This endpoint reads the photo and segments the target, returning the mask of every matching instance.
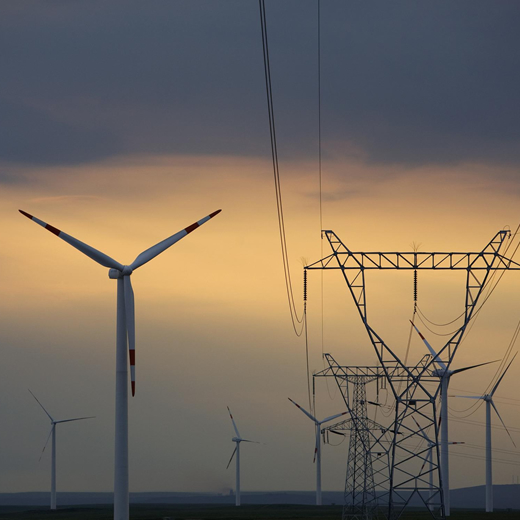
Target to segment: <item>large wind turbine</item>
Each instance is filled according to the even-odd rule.
[[[52,435],[51,474],[51,510],[56,510],[56,425],[62,423],[75,421],[89,419],[95,417],[84,417],[61,420],[54,420],[53,418],[36,397],[30,390],[28,390],[49,418],[51,421],[51,429],[49,435],[42,451],[42,456],[50,438]]]
[[[236,506],[240,506],[240,443],[242,442],[259,443],[256,441],[246,440],[241,437],[230,410],[228,406],[227,408],[237,437],[233,437],[232,441],[236,443],[236,446],[234,450],[226,468],[227,469],[230,465],[236,453],[236,485],[235,502]]]
[[[148,262],[219,213],[221,210],[216,211],[146,250],[140,254],[129,266],[121,264],[107,255],[27,213],[20,209],[21,213],[60,238],[99,264],[109,269],[109,278],[117,280],[116,384],[115,451],[114,492],[114,520],[128,520],[129,516],[128,436],[128,364],[126,353],[128,347],[131,371],[131,379],[132,395],[135,395],[135,326],[134,295],[130,279],[132,272]]]
[[[499,413],[493,401],[493,397],[499,385],[515,358],[517,354],[516,353],[492,389],[490,393],[482,396],[452,396],[473,399],[480,399],[486,402],[486,512],[493,512],[493,497],[492,464],[492,453],[491,430],[491,408],[492,406],[514,445],[516,447],[513,439]]]
[[[316,505],[322,505],[321,475],[321,425],[325,423],[348,413],[348,411],[343,412],[326,418],[321,421],[319,421],[312,415],[290,398],[288,398],[290,401],[315,423],[316,436],[316,440],[314,457],[314,461],[316,464]]]
[[[412,321],[410,322],[423,341],[430,352],[438,368],[432,373],[441,379],[441,408],[440,415],[441,437],[441,463],[442,483],[444,499],[445,516],[450,516],[450,496],[449,473],[449,458],[448,447],[449,443],[448,434],[448,387],[451,376],[458,373],[478,367],[486,365],[494,362],[488,362],[475,365],[454,370],[450,370],[444,362],[440,360],[436,351],[432,347]]]

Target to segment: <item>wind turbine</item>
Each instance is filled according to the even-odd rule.
[[[232,437],[232,441],[236,443],[236,446],[228,463],[226,469],[228,469],[236,453],[236,482],[235,505],[240,506],[240,442],[259,443],[256,441],[246,440],[241,437],[230,410],[228,406],[227,408],[237,437]]]
[[[128,362],[126,356],[126,350],[128,345],[131,372],[131,381],[132,395],[135,395],[135,318],[134,295],[130,279],[132,272],[157,256],[184,237],[218,214],[222,210],[218,210],[144,251],[129,265],[123,265],[105,254],[50,225],[23,211],[18,210],[25,216],[51,232],[99,264],[109,269],[109,279],[117,279],[117,317],[116,352],[115,440],[114,501],[114,520],[128,520],[129,516],[128,432]]]
[[[288,398],[290,401],[315,423],[316,435],[316,440],[314,457],[314,461],[316,464],[316,505],[320,506],[322,503],[321,476],[321,425],[332,420],[348,413],[348,411],[343,412],[326,418],[321,421],[319,421],[312,415],[290,398]]]
[[[514,446],[517,447],[513,439],[499,413],[493,401],[493,397],[499,385],[517,355],[516,353],[492,389],[490,393],[482,396],[452,396],[471,399],[480,399],[486,402],[486,512],[493,512],[493,499],[492,466],[492,453],[491,430],[491,408],[492,406],[509,436]]]
[[[438,368],[432,373],[440,378],[441,382],[441,408],[440,415],[441,437],[441,464],[442,482],[444,497],[445,516],[450,516],[450,496],[449,473],[449,458],[448,447],[449,443],[448,434],[448,387],[450,379],[453,375],[468,370],[495,362],[495,361],[478,364],[454,370],[450,370],[445,363],[441,361],[437,353],[421,333],[414,323],[410,320],[412,325],[423,341],[430,352]]]
[[[89,417],[84,417],[61,420],[54,420],[53,418],[43,406],[33,393],[29,390],[31,394],[49,418],[51,421],[51,429],[41,454],[43,454],[50,438],[52,435],[51,474],[51,510],[56,510],[56,425],[62,423],[94,418],[93,416]]]

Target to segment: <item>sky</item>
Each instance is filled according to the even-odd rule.
[[[244,446],[242,457],[242,490],[313,490],[313,424],[286,399],[308,403],[305,342],[292,332],[283,275],[270,150],[258,1],[249,0],[93,1],[3,2],[0,8],[0,113],[1,319],[3,420],[0,432],[0,492],[37,491],[50,487],[50,449],[38,460],[51,425],[27,390],[31,389],[56,419],[95,415],[95,419],[58,426],[58,491],[108,491],[112,490],[115,368],[115,284],[104,269],[18,214],[20,208],[127,264],[143,250],[219,208],[223,213],[133,274],[137,330],[137,393],[130,403],[130,491],[227,491],[234,486],[234,470],[226,470],[234,434],[226,407],[230,406],[242,436],[263,443]],[[520,191],[519,2],[489,3],[479,0],[424,4],[410,1],[368,3],[321,0],[322,227],[334,230],[353,251],[431,251],[480,251],[499,230],[518,227]],[[320,239],[318,144],[317,4],[316,0],[266,0],[266,8],[280,170],[289,257],[297,309],[302,310],[302,263],[315,261],[330,251]],[[329,352],[343,365],[375,364],[375,356],[340,274],[309,272],[308,326],[310,370],[323,370],[322,352]],[[503,358],[518,322],[520,273],[509,272],[500,280],[456,356],[454,367]],[[405,352],[414,300],[411,272],[373,272],[367,280],[370,322],[400,356]],[[484,484],[484,444],[484,407],[465,411],[467,403],[452,399],[451,438],[468,444],[451,450],[451,487]],[[419,273],[419,307],[436,323],[450,322],[464,309],[464,274],[424,272]],[[520,447],[517,391],[520,366],[515,362],[497,392],[496,405]],[[520,473],[520,455],[502,429],[494,429],[496,484],[505,484]],[[348,438],[341,445],[323,447],[323,488],[343,489]],[[480,394],[496,374],[494,365],[462,373],[450,383],[454,392]],[[321,418],[344,410],[333,381],[317,383],[316,412]],[[416,362],[425,354],[424,345],[413,336],[409,360]],[[444,338],[422,330],[436,349]]]

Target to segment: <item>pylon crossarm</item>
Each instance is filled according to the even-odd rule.
[[[520,264],[499,253],[509,232],[500,230],[482,251],[465,253],[459,252],[353,252],[345,246],[333,231],[327,230],[325,234],[333,251],[332,254],[307,266],[306,269],[344,269],[348,270],[369,269],[394,269],[417,270],[423,269],[452,270],[465,270],[469,268],[479,270],[485,270],[494,265],[494,269],[501,270],[520,270]],[[338,260],[337,265],[333,262],[334,257]]]

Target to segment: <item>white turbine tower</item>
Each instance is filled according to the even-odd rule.
[[[131,371],[131,379],[132,395],[135,395],[135,320],[134,295],[130,279],[132,272],[148,262],[219,213],[221,210],[216,211],[146,250],[137,256],[135,260],[129,265],[123,265],[105,254],[25,212],[20,210],[23,215],[40,225],[66,242],[99,264],[109,269],[109,278],[117,280],[117,317],[116,352],[115,440],[114,497],[114,520],[128,520],[129,516],[128,434],[128,364],[126,351],[128,346]]]
[[[230,410],[228,406],[227,408],[237,437],[232,437],[232,441],[236,443],[236,446],[228,463],[226,469],[228,469],[236,453],[236,484],[235,503],[236,507],[241,505],[240,500],[240,442],[259,443],[256,441],[246,440],[241,437]]]
[[[441,408],[440,415],[441,437],[441,462],[442,482],[444,498],[445,516],[450,516],[450,495],[449,472],[449,458],[448,445],[450,444],[448,436],[448,387],[451,376],[458,373],[495,362],[488,362],[475,365],[454,370],[449,370],[444,362],[440,360],[437,353],[421,333],[412,321],[412,325],[422,339],[432,356],[438,368],[433,373],[441,379]]]
[[[56,425],[62,423],[89,419],[95,417],[84,417],[61,420],[54,420],[52,416],[48,412],[33,393],[29,390],[31,394],[49,418],[51,422],[51,429],[44,446],[40,460],[51,436],[52,436],[51,471],[51,510],[56,510]]]
[[[293,399],[288,398],[290,401],[315,423],[316,436],[316,440],[314,456],[314,461],[316,464],[316,505],[322,505],[321,473],[321,425],[332,420],[348,413],[348,411],[343,412],[326,418],[321,421],[319,421],[302,407],[292,400]]]
[[[486,402],[486,512],[493,512],[493,491],[492,468],[492,453],[491,430],[491,408],[492,406],[509,436],[514,446],[517,447],[513,439],[499,413],[493,401],[493,397],[499,385],[517,355],[516,353],[492,389],[490,393],[482,396],[452,396],[471,399],[480,399]]]

